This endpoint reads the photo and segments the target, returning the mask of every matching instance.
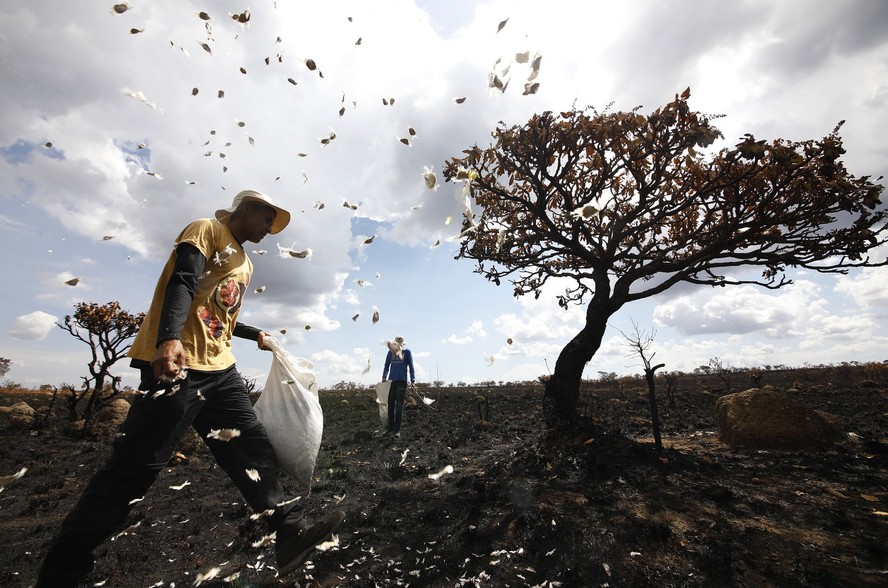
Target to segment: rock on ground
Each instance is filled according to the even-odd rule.
[[[814,410],[798,399],[776,390],[754,388],[741,392],[723,396],[716,401],[716,417],[721,441],[733,447],[739,446],[756,449],[809,450],[830,447],[842,438],[841,431],[835,419],[829,414]]]
[[[115,429],[125,420],[131,404],[124,398],[117,398],[112,401],[101,409],[96,416],[96,424],[105,427]]]
[[[0,430],[30,428],[34,423],[37,413],[32,407],[25,402],[19,402],[7,407],[0,407]]]

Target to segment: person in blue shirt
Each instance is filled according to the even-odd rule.
[[[392,434],[396,437],[400,437],[400,430],[408,383],[408,371],[409,373],[411,390],[415,383],[415,373],[411,351],[406,348],[403,337],[397,336],[394,340],[387,342],[388,351],[386,356],[382,378],[383,382],[391,378],[391,383],[388,398],[388,423],[386,434]]]

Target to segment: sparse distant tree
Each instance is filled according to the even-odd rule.
[[[732,375],[733,371],[731,366],[719,357],[713,357],[709,361],[710,372],[716,375],[723,385],[726,392],[730,392],[732,388]]]
[[[0,358],[0,378],[4,377],[8,373],[11,368],[12,360],[5,358]]]
[[[711,366],[707,365],[703,365],[699,366],[693,370],[695,374],[700,375],[708,375],[710,374],[712,369]]]
[[[878,382],[883,386],[888,385],[888,362],[868,362],[863,365],[866,376]]]
[[[458,257],[477,261],[475,271],[497,284],[510,279],[516,296],[533,293],[538,298],[549,279],[568,278],[571,284],[558,299],[562,306],[587,303],[584,326],[561,352],[545,392],[546,415],[550,422],[574,419],[583,369],[600,347],[609,318],[627,303],[657,295],[680,283],[714,286],[752,284],[775,290],[790,283],[784,271],[791,266],[826,273],[846,273],[848,268],[884,266],[888,258],[870,259],[867,252],[888,242],[887,213],[880,200],[883,186],[848,173],[839,157],[845,152],[838,132],[841,124],[821,140],[765,142],[747,134],[733,148],[708,149],[722,134],[711,122],[715,117],[692,111],[688,105],[690,89],[646,117],[638,112],[601,112],[591,109],[534,115],[524,126],[509,126],[501,122],[493,134],[495,143],[486,148],[472,147],[445,163],[443,174],[447,181],[462,181],[481,214],[465,213]],[[760,277],[736,270],[760,268]]]
[[[73,315],[67,315],[58,326],[89,346],[91,351],[91,359],[88,363],[89,376],[82,376],[83,386],[79,392],[72,386],[66,387],[69,397],[66,401],[71,411],[72,419],[77,418],[77,403],[84,397],[88,397],[87,403],[80,416],[85,420],[83,429],[84,433],[90,430],[96,414],[100,408],[120,393],[120,377],[112,375],[110,370],[117,361],[124,358],[131,345],[131,339],[135,336],[144,317],[144,313],[132,314],[120,308],[119,302],[114,301],[103,304],[81,302],[76,304]]]
[[[748,375],[749,379],[754,387],[760,388],[761,386],[762,379],[764,375],[764,371],[760,368],[755,367],[748,370]]]
[[[675,396],[678,386],[678,373],[674,372],[662,372],[659,379],[661,383],[667,398],[668,407],[672,409],[676,408]]]
[[[615,372],[610,372],[598,371],[600,381],[603,383],[609,384],[615,394],[620,392],[620,385],[617,373]]]

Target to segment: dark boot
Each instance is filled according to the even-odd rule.
[[[317,545],[329,539],[341,524],[345,517],[345,513],[339,509],[331,513],[321,520],[312,524],[302,524],[297,527],[283,527],[278,530],[278,536],[276,540],[276,557],[278,570],[281,575],[288,574],[302,565],[312,553]]]

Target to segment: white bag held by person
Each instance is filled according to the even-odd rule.
[[[293,357],[275,338],[266,337],[263,342],[274,354],[271,368],[264,388],[254,407],[260,421],[264,426],[270,441],[276,452],[281,471],[295,479],[301,485],[309,489],[321,442],[323,430],[323,413],[318,397],[318,389],[312,363],[305,359]]]
[[[385,427],[388,423],[388,417],[387,402],[391,384],[390,380],[380,382],[376,385],[377,401],[379,408],[379,415],[381,423]]]

